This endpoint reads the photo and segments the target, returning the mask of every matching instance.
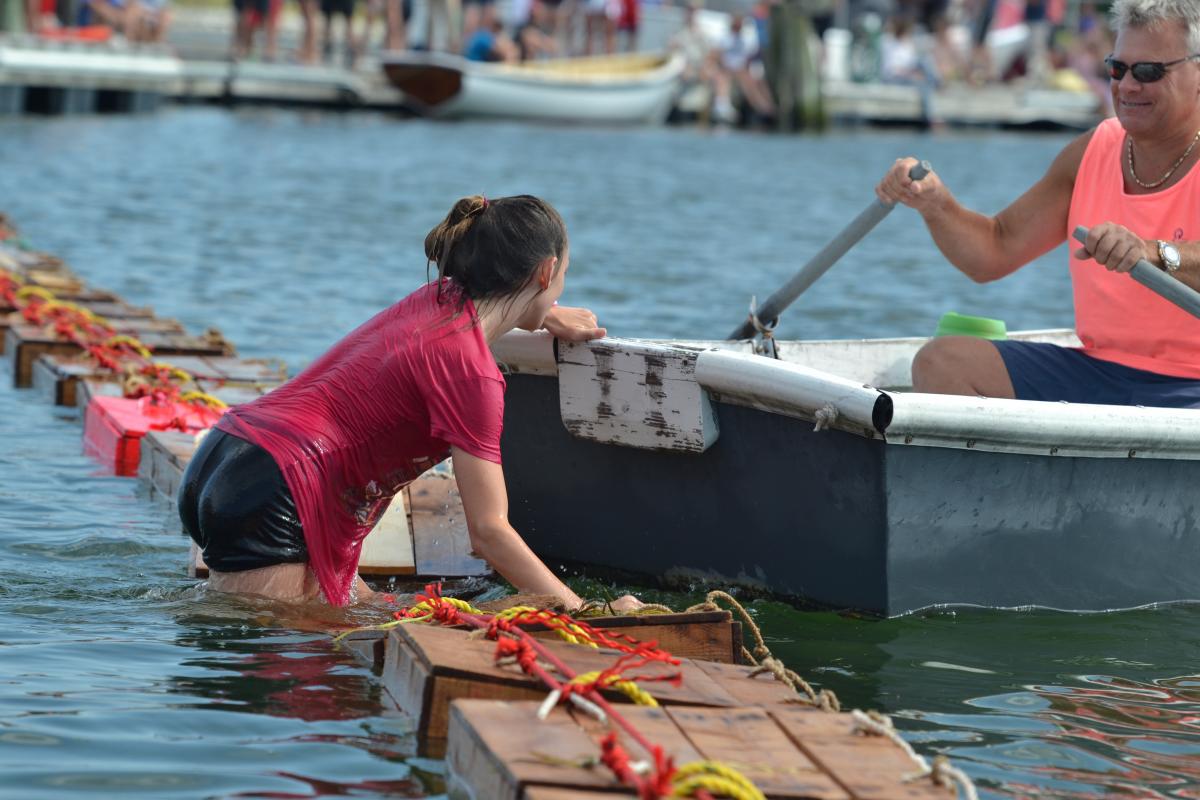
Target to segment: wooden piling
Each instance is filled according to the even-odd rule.
[[[782,132],[825,129],[828,124],[821,93],[821,80],[812,45],[815,39],[812,24],[803,0],[785,0],[771,7],[770,36],[764,58],[766,78],[777,105],[777,128]]]

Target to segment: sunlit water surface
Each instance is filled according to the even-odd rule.
[[[1041,174],[1066,137],[988,133],[935,137],[866,131],[793,138],[672,130],[616,131],[404,122],[385,117],[193,109],[145,117],[0,121],[0,205],[37,245],[63,256],[87,279],[198,330],[216,324],[249,356],[280,356],[298,370],[347,330],[424,280],[421,240],[458,195],[532,192],[553,201],[568,221],[573,256],[566,301],[592,306],[615,336],[720,338],[743,317],[751,294],[764,297],[872,199],[871,186],[895,157],[911,153],[931,160],[965,203],[995,212]],[[367,669],[278,610],[208,595],[184,576],[186,545],[166,505],[128,479],[105,477],[81,453],[77,419],[0,380],[0,797],[427,797],[443,792],[442,764],[417,758],[408,720],[381,712],[379,685]],[[1187,606],[1092,615],[959,609],[879,622],[758,602],[751,605],[778,656],[852,705],[887,710],[924,754],[947,753],[979,782],[985,796],[1200,797],[1200,609]],[[779,335],[792,338],[921,335],[947,310],[1002,317],[1012,329],[1069,325],[1071,307],[1062,249],[999,284],[975,286],[941,262],[915,214],[901,208],[786,314]],[[701,594],[648,594],[681,607]]]

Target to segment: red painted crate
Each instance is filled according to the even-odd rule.
[[[191,433],[196,433],[212,426],[224,411],[194,404],[167,402],[154,403],[151,398],[130,399],[121,397],[94,396],[86,408],[84,423],[84,451],[120,476],[135,476],[138,472],[141,439],[149,430],[181,430]]]

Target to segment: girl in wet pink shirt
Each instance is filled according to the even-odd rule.
[[[438,269],[438,278],[362,324],[290,382],[255,401],[232,409],[200,446],[186,472],[178,501],[184,528],[202,548],[213,588],[287,599],[307,599],[319,595],[340,606],[354,599],[361,544],[394,495],[431,465],[451,456],[474,550],[520,590],[558,596],[570,608],[582,601],[531,552],[507,520],[507,498],[500,453],[505,383],[488,345],[515,327],[533,331],[544,326],[558,335],[581,340],[605,335],[589,311],[556,307],[570,261],[565,227],[557,211],[536,197],[517,196],[490,201],[482,197],[463,198],[425,239],[426,256]],[[638,601],[625,597],[620,607],[633,607]]]

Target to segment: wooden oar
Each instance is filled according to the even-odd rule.
[[[1134,280],[1196,317],[1200,317],[1200,292],[1196,291],[1144,259],[1140,259],[1129,273]],[[1081,243],[1086,243],[1089,228],[1078,226],[1074,232],[1074,238]]]
[[[755,318],[763,327],[771,327],[777,320],[779,315],[848,251],[892,211],[895,205],[876,199],[845,228],[807,263],[787,283],[768,298],[756,312],[732,332],[728,338],[732,340],[746,339],[756,335]],[[933,169],[928,161],[922,161],[910,169],[909,178],[919,181]]]

